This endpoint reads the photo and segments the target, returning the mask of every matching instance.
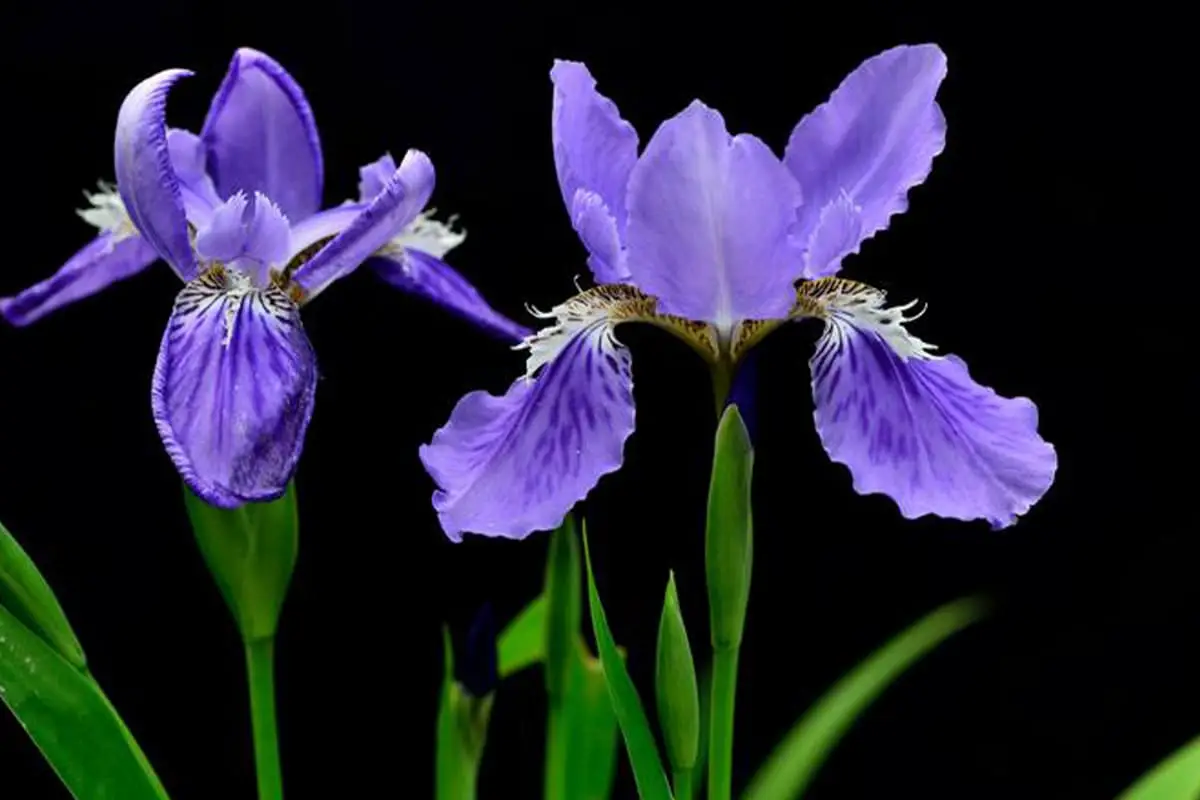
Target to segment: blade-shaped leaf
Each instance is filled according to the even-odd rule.
[[[606,619],[594,578],[585,526],[583,537],[591,620],[599,654],[614,711],[623,736],[641,800],[669,800],[672,796],[661,762],[654,737],[634,684],[617,649]]]
[[[500,678],[505,678],[543,660],[545,653],[545,634],[546,604],[544,595],[539,595],[526,606],[517,617],[508,624],[501,634],[498,641]]]
[[[577,657],[576,646],[582,618],[581,575],[578,540],[572,515],[568,515],[558,529],[552,533],[547,561],[544,594],[547,599],[547,613],[545,629],[545,680],[549,700],[552,705],[563,702],[572,661]]]
[[[0,606],[0,697],[9,707],[76,800],[167,800],[166,792],[114,708],[92,678],[72,664],[8,610]]]
[[[54,594],[32,561],[0,522],[0,605],[33,632],[40,636],[70,663],[80,669],[87,669],[83,651]]]
[[[586,646],[580,637],[576,658],[573,662],[567,697],[564,705],[565,723],[570,732],[569,754],[565,797],[571,800],[609,800],[615,775],[618,733],[618,726],[603,669],[599,661],[586,652]]]
[[[806,713],[763,765],[744,794],[741,800],[790,800],[801,796],[831,751],[863,711],[897,678],[909,667],[947,638],[981,618],[987,607],[977,598],[965,598],[946,605],[934,611],[895,637],[841,680]]]
[[[1200,796],[1200,737],[1197,737],[1153,768],[1117,798],[1117,800],[1194,800]]]

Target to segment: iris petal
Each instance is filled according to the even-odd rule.
[[[125,98],[119,112],[114,147],[114,159],[119,192],[126,210],[137,229],[156,252],[187,282],[197,275],[197,264],[189,241],[187,222],[179,183],[172,165],[165,124],[165,104],[168,91],[176,81],[193,73],[176,69],[161,72],[139,83]]]
[[[631,174],[629,189],[628,263],[634,285],[659,299],[662,312],[725,326],[742,319],[785,317],[793,304],[794,284],[802,269],[801,254],[792,235],[801,198],[795,179],[761,141],[749,135],[730,136],[719,113],[697,101],[658,128]]]
[[[238,280],[238,276],[217,269],[190,283],[178,296],[160,350],[153,381],[152,400],[154,418],[168,453],[189,486],[208,503],[224,508],[281,497],[295,470],[313,409],[317,373],[314,353],[300,322],[298,308],[282,291],[273,288],[260,290]]]
[[[389,242],[417,217],[428,201],[434,187],[435,175],[432,163],[424,153],[410,149],[382,192],[356,216],[352,222],[309,260],[297,268],[294,277],[311,299],[336,280],[350,273]]]
[[[420,451],[422,462],[439,487],[432,499],[443,529],[453,541],[460,541],[463,532],[517,539],[558,526],[574,504],[584,498],[602,476],[619,468],[623,458],[623,444],[635,427],[629,352],[614,339],[609,322],[601,320],[576,331],[534,377],[520,377],[502,397],[479,391],[468,394],[456,405],[447,424]]]
[[[28,325],[62,307],[99,292],[116,282],[140,273],[158,259],[157,253],[143,238],[135,234],[123,236],[106,231],[80,250],[52,276],[12,297],[0,298],[0,314],[11,324],[18,326]]]
[[[321,147],[312,111],[299,85],[283,67],[267,55],[249,48],[241,48],[235,52],[227,73],[211,104],[200,136],[208,148],[208,169],[221,196],[228,197],[239,191],[264,193],[276,203],[290,219],[298,221],[320,210],[323,189],[323,164]]]
[[[964,361],[952,355],[930,356],[929,346],[904,331],[902,309],[886,309],[882,292],[853,282],[825,279],[826,292],[813,288],[827,325],[811,362],[816,428],[830,458],[849,467],[857,493],[883,493],[893,499],[906,519],[930,514],[962,520],[985,519],[998,529],[1012,524],[1046,493],[1058,466],[1054,448],[1037,434],[1038,413],[1028,398],[1006,398],[972,380]]]
[[[900,46],[870,58],[847,76],[828,101],[803,118],[791,134],[783,159],[803,188],[805,204],[801,211],[803,236],[810,250],[804,277],[815,278],[837,272],[842,257],[856,251],[862,240],[887,227],[891,216],[907,209],[907,191],[925,180],[945,143],[946,123],[934,98],[946,73],[946,56],[936,45]],[[857,240],[845,244],[843,207],[831,215],[827,209],[840,203],[843,194],[850,199],[849,207],[859,218]],[[840,241],[840,247],[823,240],[830,237]]]
[[[424,297],[495,334],[505,339],[518,341],[533,333],[494,310],[474,287],[459,273],[438,258],[413,248],[407,248],[399,253],[375,257],[370,260],[371,267],[392,286]]]
[[[239,192],[215,210],[207,227],[197,232],[195,243],[196,252],[207,261],[217,261],[251,276],[254,286],[265,287],[268,283],[270,269],[284,265],[291,251],[289,224],[279,208],[261,193],[256,193],[251,199]]]
[[[596,91],[596,81],[581,62],[555,61],[551,73],[554,89],[552,133],[555,164],[563,198],[577,231],[593,256],[589,261],[597,283],[624,282],[629,276],[621,254],[620,242],[626,228],[626,194],[630,174],[637,159],[638,137],[633,127],[620,116],[616,104]],[[607,238],[597,241],[588,231],[611,228],[618,244],[615,248]],[[579,204],[580,191],[593,197],[584,207]],[[596,252],[597,243],[605,248],[603,252]]]

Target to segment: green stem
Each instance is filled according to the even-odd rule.
[[[283,792],[276,717],[274,681],[274,638],[266,637],[246,642],[246,658],[259,800],[282,800]]]
[[[721,361],[713,365],[711,369],[712,380],[716,412],[718,419],[723,415],[732,383],[733,366],[723,359]]]
[[[568,775],[566,762],[569,749],[570,726],[566,722],[566,709],[562,703],[550,702],[546,738],[544,796],[545,800],[570,800],[567,796],[567,779]]]
[[[711,694],[709,748],[708,800],[730,800],[732,793],[732,764],[735,698],[740,647],[736,645],[731,647],[715,647],[713,654]]]
[[[693,778],[693,771],[690,769],[681,769],[674,772],[673,781],[673,788],[674,800],[692,800],[694,795]]]

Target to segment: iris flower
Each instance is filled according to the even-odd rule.
[[[646,322],[676,333],[712,366],[719,393],[748,349],[786,322],[814,317],[824,328],[810,362],[816,428],[829,458],[849,468],[856,492],[889,495],[907,519],[930,514],[963,520],[986,519],[996,528],[1011,525],[1049,489],[1056,467],[1056,451],[1037,434],[1037,408],[1026,398],[1008,399],[973,381],[962,359],[941,354],[906,330],[912,305],[888,306],[883,291],[836,275],[845,259],[907,207],[907,191],[924,180],[945,143],[946,124],[934,97],[946,73],[945,55],[934,45],[896,47],[867,60],[844,80],[827,102],[799,121],[781,159],[753,135],[730,136],[720,113],[697,101],[659,127],[639,155],[637,135],[581,63],[557,61],[553,68],[553,153],[563,197],[597,285],[538,316],[554,322],[517,346],[529,350],[526,370],[501,397],[477,391],[463,397],[420,454],[437,487],[432,500],[446,535],[458,542],[463,532],[514,538],[555,527],[604,475],[619,468],[635,420],[630,355],[613,334],[622,322]]]
[[[360,200],[320,212],[324,165],[312,113],[298,85],[283,68],[264,54],[241,48],[213,100],[200,135],[165,126],[165,106],[169,88],[190,71],[169,69],[144,81],[130,92],[119,111],[114,148],[117,188],[103,187],[82,216],[102,231],[50,279],[0,303],[0,311],[12,324],[25,325],[163,259],[186,284],[175,302],[159,352],[152,385],[152,413],[169,455],[189,486],[208,503],[226,508],[280,497],[296,467],[312,412],[317,379],[316,356],[299,320],[299,307],[366,261],[389,283],[428,297],[513,341],[528,331],[493,311],[465,280],[439,259],[464,236],[423,213],[434,186],[434,168],[426,154],[410,149],[398,167],[389,155],[360,170]]]

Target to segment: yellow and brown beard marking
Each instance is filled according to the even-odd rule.
[[[735,327],[730,344],[730,358],[735,364],[751,348],[759,343],[769,334],[788,321],[810,318],[825,320],[829,317],[831,306],[848,309],[871,304],[882,299],[883,291],[866,284],[844,278],[826,277],[813,280],[804,280],[797,283],[795,304],[786,319],[750,320],[743,321]]]
[[[658,299],[632,286],[624,284],[604,284],[583,292],[554,310],[561,323],[573,319],[581,321],[599,316],[607,318],[612,325],[628,322],[642,322],[654,325],[671,333],[685,341],[704,358],[715,362],[719,357],[718,333],[710,323],[698,322],[674,315],[662,314],[657,311]]]
[[[827,277],[814,280],[800,282],[797,286],[796,304],[789,316],[793,319],[807,317],[825,319],[829,313],[830,306],[835,304],[840,308],[852,309],[857,306],[868,305],[882,300],[885,293],[881,290],[861,282],[837,277]]]

